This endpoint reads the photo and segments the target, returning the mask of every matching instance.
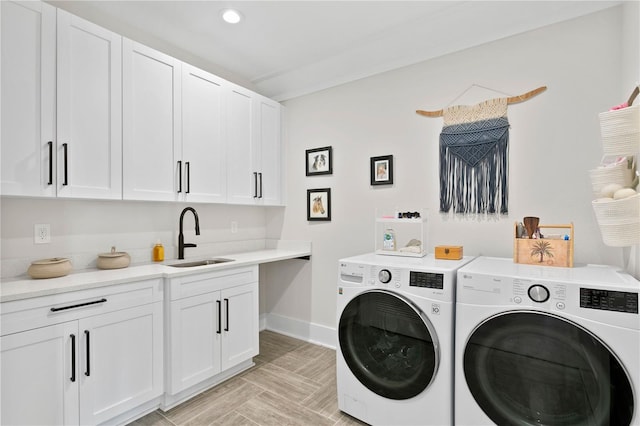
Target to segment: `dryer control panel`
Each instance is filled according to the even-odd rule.
[[[584,308],[622,312],[638,314],[638,293],[618,291],[613,291],[601,289],[585,288],[580,287],[580,307]]]

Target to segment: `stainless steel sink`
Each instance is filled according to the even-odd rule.
[[[186,268],[200,266],[213,265],[223,263],[231,262],[235,259],[219,258],[211,258],[213,259],[208,259],[196,261],[185,262],[173,264],[169,264],[168,266],[182,268]]]

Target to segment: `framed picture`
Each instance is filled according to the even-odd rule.
[[[307,221],[331,221],[331,188],[324,188],[322,189],[307,189]]]
[[[310,176],[332,174],[332,147],[326,147],[306,150],[306,176]]]
[[[393,184],[393,155],[386,155],[388,156],[371,157],[370,162],[370,185],[382,185]]]

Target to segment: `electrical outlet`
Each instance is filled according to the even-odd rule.
[[[35,244],[41,244],[50,243],[51,241],[50,224],[34,224],[34,240]]]
[[[231,224],[231,232],[233,233],[237,233],[238,229],[238,223],[236,221],[232,221]]]

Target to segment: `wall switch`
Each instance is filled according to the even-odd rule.
[[[50,243],[51,241],[50,224],[34,224],[34,244],[41,244]]]
[[[237,233],[238,229],[238,223],[236,221],[232,221],[231,224],[231,232],[233,233]]]

